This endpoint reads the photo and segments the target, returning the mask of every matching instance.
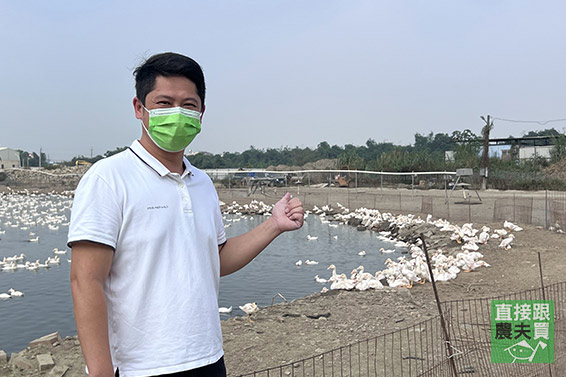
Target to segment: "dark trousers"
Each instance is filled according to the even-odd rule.
[[[155,376],[153,377],[226,377],[226,370],[223,356],[218,361],[212,364],[198,368],[186,371],[163,375]],[[119,367],[114,376],[119,377]]]

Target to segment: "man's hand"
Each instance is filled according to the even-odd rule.
[[[297,198],[291,198],[291,193],[286,193],[283,198],[274,205],[271,218],[274,223],[281,233],[287,231],[296,230],[302,227],[304,219],[304,210],[301,201]]]

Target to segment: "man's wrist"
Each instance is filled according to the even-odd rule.
[[[281,229],[280,228],[276,220],[272,215],[268,220],[264,222],[264,223],[266,227],[266,232],[267,232],[275,238],[276,237],[285,232]]]

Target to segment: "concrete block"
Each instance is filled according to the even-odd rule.
[[[62,340],[58,332],[54,332],[56,333],[49,334],[34,340],[30,342],[29,346],[32,348],[42,345],[45,345],[51,347],[57,343],[61,344]]]
[[[6,363],[7,363],[7,354],[4,352],[6,351],[0,350],[0,365],[2,365]]]
[[[12,358],[10,361],[13,366],[21,370],[29,370],[33,368],[33,367],[30,361],[24,358],[25,357],[17,356],[19,357],[15,357],[12,361]]]
[[[41,354],[36,356],[39,366],[39,371],[42,372],[50,369],[54,367],[55,364],[51,355],[49,354]]]
[[[69,369],[69,367],[65,365],[61,366],[59,364],[52,369],[51,370],[48,374],[49,377],[63,377],[65,374]]]

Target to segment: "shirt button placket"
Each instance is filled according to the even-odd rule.
[[[186,185],[184,182],[180,182],[178,185],[182,197],[183,207],[183,212],[188,213],[192,213],[192,201]]]

